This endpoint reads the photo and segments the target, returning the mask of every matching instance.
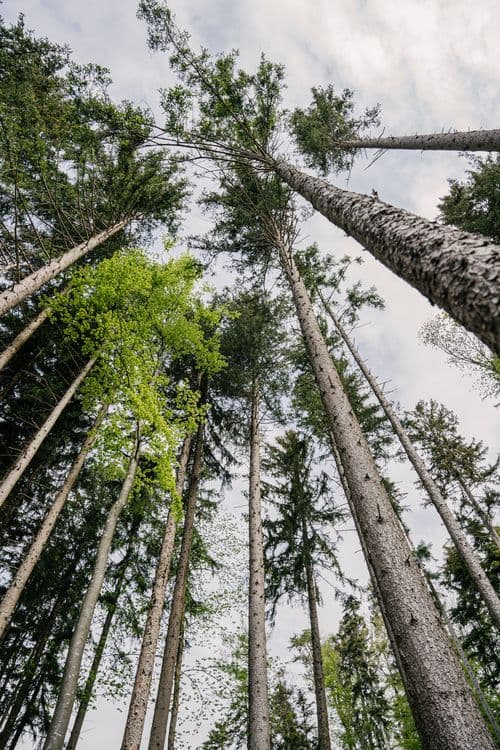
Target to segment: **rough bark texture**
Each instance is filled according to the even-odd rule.
[[[351,340],[332,308],[325,299],[319,288],[318,293],[324,307],[338,331],[381,406],[427,494],[440,516],[472,579],[483,599],[494,622],[500,627],[500,600],[461,528],[459,521],[451,510],[415,447],[391,404],[379,386],[376,379],[363,361],[357,349]]]
[[[167,745],[167,750],[175,750],[175,744],[176,730],[180,704],[180,695],[182,668],[182,664],[184,648],[184,618],[183,618],[181,631],[179,640],[174,683],[174,691],[173,695],[169,726]]]
[[[62,750],[76,695],[80,667],[94,612],[101,590],[114,534],[119,517],[129,497],[132,490],[139,462],[140,444],[139,434],[137,435],[133,452],[119,496],[109,512],[99,544],[91,580],[81,606],[78,622],[73,633],[68,652],[56,707],[49,730],[47,738],[43,746],[43,750]]]
[[[260,397],[259,384],[255,381],[252,395],[250,433],[249,509],[249,588],[248,611],[248,701],[249,707],[248,750],[270,750],[270,729],[265,620],[265,584],[263,542],[261,507],[261,480],[260,471],[261,459],[260,414]]]
[[[60,400],[42,426],[28,445],[24,450],[16,461],[13,467],[3,480],[0,486],[0,508],[20,478],[33,459],[43,442],[50,433],[56,422],[88,373],[95,363],[96,359],[95,357],[88,362]]]
[[[306,565],[307,591],[310,622],[314,681],[318,728],[318,750],[331,750],[331,745],[328,716],[321,646],[321,642],[317,608],[317,594],[313,568],[310,558]],[[307,533],[304,523],[303,534],[303,544],[307,549],[308,541]]]
[[[308,175],[283,162],[276,162],[275,168],[278,175],[294,190],[300,194],[330,221],[358,241],[368,251],[392,271],[419,291],[433,303],[445,310],[456,320],[474,333],[493,350],[500,354],[500,246],[485,238],[427,220],[374,198],[340,189],[322,179]]]
[[[0,371],[6,366],[15,355],[19,352],[22,347],[29,339],[42,325],[49,316],[49,309],[44,309],[21,331],[11,343],[7,345],[0,355]]]
[[[334,147],[376,149],[432,150],[473,151],[496,152],[500,151],[500,129],[458,131],[442,133],[420,134],[408,136],[388,136],[377,138],[364,138],[338,142],[333,142]]]
[[[68,497],[74,486],[88,454],[96,439],[99,427],[106,413],[107,407],[103,406],[100,410],[95,422],[86,438],[78,455],[74,461],[62,487],[53,503],[25,557],[14,577],[3,599],[0,603],[0,639],[1,639],[24,588],[42,553]]]
[[[130,222],[131,218],[125,218],[110,227],[64,253],[62,256],[52,261],[23,279],[11,288],[0,294],[0,316],[4,315],[11,309],[16,306],[78,260],[124,228]]]
[[[166,639],[151,731],[149,741],[149,750],[164,750],[166,732],[174,678],[176,661],[184,611],[185,595],[194,527],[194,522],[198,496],[198,490],[203,460],[203,450],[204,436],[203,425],[200,423],[197,434],[184,521],[183,533],[176,578],[170,612]],[[138,750],[139,745],[129,745],[127,750]]]
[[[158,641],[175,539],[176,525],[174,514],[169,512],[167,519],[163,540],[155,575],[143,637],[128,714],[121,747],[124,750],[136,749],[140,747],[148,703]],[[178,494],[182,496],[184,486],[191,443],[191,435],[184,439],[177,473],[176,488]]]
[[[306,288],[299,274],[290,251],[277,238],[282,264],[290,284],[303,336],[344,470],[352,505],[371,569],[375,576],[401,660],[408,698],[425,750],[492,750],[494,745],[457,660],[425,582],[418,567],[384,486],[364,435],[345,393],[316,320]]]
[[[474,509],[483,522],[490,535],[493,542],[500,548],[500,537],[496,529],[492,520],[488,515],[486,511],[482,508],[481,504],[477,501],[469,487],[465,481],[459,479],[459,484],[469,503]]]

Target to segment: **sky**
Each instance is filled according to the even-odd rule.
[[[473,11],[468,0],[189,0],[172,0],[170,5],[180,26],[189,29],[194,45],[203,45],[215,52],[238,47],[243,67],[253,67],[262,53],[287,67],[286,106],[307,106],[311,86],[335,83],[337,89],[350,88],[356,92],[356,101],[363,107],[380,103],[384,134],[398,135],[455,129],[498,128],[500,105],[498,40],[500,36],[500,6],[496,0],[476,0]],[[458,414],[464,435],[483,439],[495,455],[499,448],[498,410],[472,389],[472,379],[447,365],[445,356],[424,346],[418,339],[419,328],[436,312],[422,296],[378,263],[319,215],[314,215],[303,229],[304,242],[317,242],[324,251],[362,255],[365,261],[358,275],[369,284],[375,284],[387,303],[385,311],[365,314],[355,340],[372,370],[404,408],[412,408],[419,399],[436,398]],[[136,19],[136,0],[9,0],[0,6],[0,12],[9,22],[23,11],[27,26],[57,42],[69,44],[77,62],[94,61],[110,68],[113,79],[112,95],[148,105],[159,114],[157,89],[172,82],[166,57],[148,52],[144,24]],[[381,199],[434,220],[439,199],[447,190],[447,179],[461,177],[468,163],[455,153],[388,152],[370,166],[370,158],[359,158],[349,178],[348,189],[369,193],[375,188]],[[416,539],[425,538],[438,546],[444,537],[439,521],[431,509],[421,510],[409,470],[397,465],[393,473],[413,510],[407,518]],[[124,716],[102,701],[86,722],[80,748],[118,747]],[[271,638],[271,650],[278,654],[289,637],[307,624],[300,611],[284,609]],[[366,579],[357,541],[347,531],[340,555],[354,575]],[[340,612],[325,583],[320,620],[324,634],[333,631]],[[186,236],[209,226],[194,208],[185,218]],[[237,486],[228,502],[236,507],[242,500]],[[335,181],[345,187],[345,177]]]

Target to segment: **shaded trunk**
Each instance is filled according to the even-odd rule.
[[[97,436],[99,427],[107,411],[107,406],[102,406],[92,428],[86,438],[78,455],[74,461],[63,485],[55,499],[24,559],[14,576],[9,588],[0,604],[0,640],[8,624],[26,584],[36,565],[42,553],[68,497],[76,482],[88,454],[92,448]]]
[[[290,250],[277,235],[276,239],[283,267],[290,284],[304,340],[323,401],[327,418],[337,446],[349,489],[353,512],[363,540],[370,567],[375,576],[401,660],[409,702],[424,746],[430,750],[492,750],[494,745],[442,625],[434,603],[393,508],[360,425],[354,414],[316,320],[306,288],[299,274]]]
[[[493,542],[500,548],[500,537],[496,529],[492,520],[474,496],[466,482],[459,478],[458,482],[470,506],[474,509],[484,524]]]
[[[76,695],[80,667],[94,612],[101,590],[114,534],[119,517],[132,491],[139,461],[140,445],[139,431],[138,428],[133,451],[119,496],[113,505],[107,517],[105,526],[99,544],[91,580],[81,606],[78,622],[75,627],[68,651],[57,703],[47,737],[42,750],[62,750]]]
[[[325,686],[321,645],[317,607],[317,594],[313,566],[307,551],[307,559],[306,568],[307,590],[311,636],[314,682],[317,714],[318,732],[318,750],[331,750],[331,744]],[[308,550],[308,537],[305,522],[303,522],[302,532],[304,549]]]
[[[198,496],[198,490],[203,460],[204,427],[201,423],[198,428],[197,434],[184,521],[183,533],[174,589],[169,617],[166,639],[149,742],[149,750],[163,750],[165,744],[166,734],[179,641],[182,625],[185,601],[185,595],[194,528],[194,522]],[[138,750],[139,744],[127,744],[127,750]]]
[[[0,294],[0,317],[19,304],[82,257],[116,234],[130,222],[132,218],[125,218],[116,223],[82,243],[67,251],[60,257],[55,259],[26,277],[11,288]]]
[[[0,371],[6,366],[15,355],[19,352],[22,347],[30,338],[43,324],[49,316],[49,309],[47,308],[39,313],[14,339],[12,342],[7,345],[0,355]]]
[[[249,590],[248,613],[248,699],[249,711],[248,744],[249,750],[270,750],[270,729],[265,620],[265,581],[261,505],[261,447],[260,424],[260,392],[258,379],[254,383],[252,396],[250,430],[249,512]]]
[[[140,747],[147,709],[164,605],[175,539],[176,525],[175,514],[170,510],[168,514],[161,550],[156,570],[136,673],[122,743],[122,750]],[[184,441],[177,471],[176,490],[179,496],[182,497],[192,438],[188,435]]]
[[[332,308],[326,301],[320,289],[317,289],[318,294],[327,312],[380,404],[384,412],[431,501],[439,514],[448,533],[458,551],[471,578],[482,597],[494,622],[500,627],[500,600],[461,528],[459,521],[451,510],[421,458],[391,404],[384,394],[373,375],[362,359],[359,353]]]
[[[14,732],[12,736],[11,741],[8,747],[8,750],[14,750],[16,747],[25,729],[31,714],[39,693],[44,683],[44,675],[40,674],[34,685],[30,683],[31,693],[29,698],[29,702],[23,715],[17,721],[13,728]],[[7,747],[0,744],[0,748]]]
[[[126,552],[118,567],[117,579],[113,593],[113,598],[109,606],[90,669],[79,705],[66,750],[76,750],[83,724],[90,701],[102,658],[118,603],[135,542],[135,537],[140,521],[133,526],[130,532],[130,538]]]
[[[472,130],[467,132],[459,131],[425,134],[419,134],[408,136],[388,136],[376,138],[360,138],[344,141],[333,141],[333,147],[355,149],[377,149],[384,150],[388,149],[454,151],[467,151],[500,152],[500,129],[491,129],[489,130]]]
[[[433,303],[445,310],[456,320],[474,333],[493,350],[500,354],[500,247],[486,238],[421,218],[405,210],[396,208],[373,197],[342,190],[321,179],[307,174],[283,162],[275,162],[274,167],[277,173],[292,189],[300,194],[330,221],[356,240],[378,260],[420,292]]]
[[[96,356],[88,362],[60,400],[37,433],[15,462],[14,466],[3,480],[0,486],[0,508],[20,478],[33,459],[42,444],[51,431],[59,417],[77,391],[80,385],[96,361]]]
[[[182,664],[184,648],[184,618],[183,620],[179,641],[176,666],[173,697],[170,718],[167,745],[167,750],[174,750],[175,744],[176,729],[180,704],[180,694],[182,670]]]

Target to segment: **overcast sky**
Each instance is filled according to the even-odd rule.
[[[310,86],[334,82],[337,88],[352,88],[361,106],[381,103],[384,133],[398,135],[447,129],[490,128],[499,127],[500,33],[500,6],[497,0],[477,0],[473,8],[468,0],[184,0],[170,3],[180,25],[190,29],[194,44],[202,44],[215,52],[239,47],[243,66],[254,66],[262,52],[287,66],[287,106],[308,105]],[[458,413],[464,434],[484,439],[494,452],[499,450],[498,411],[471,389],[471,380],[447,365],[443,356],[418,342],[418,328],[435,313],[426,300],[363,252],[366,262],[358,275],[371,284],[375,284],[386,301],[386,311],[366,316],[357,336],[359,347],[375,372],[405,408],[412,408],[419,399],[435,398]],[[114,81],[112,96],[146,103],[158,112],[157,89],[172,81],[165,56],[151,54],[146,47],[144,25],[135,18],[136,0],[9,0],[1,6],[4,17],[11,21],[22,11],[30,28],[54,41],[69,44],[78,62],[94,61],[110,68]],[[457,154],[388,152],[368,169],[369,159],[358,159],[350,178],[349,189],[367,192],[376,189],[381,199],[434,219],[438,200],[447,190],[447,178],[462,175],[467,162]],[[86,725],[80,748],[119,747],[123,716],[102,703]],[[430,509],[420,510],[409,472],[399,467],[395,474],[415,511],[407,516],[416,537],[438,542],[442,537],[439,521]],[[313,216],[304,231],[308,241],[316,241],[325,251],[360,254],[360,248],[320,216]],[[286,610],[280,619],[271,643],[275,650],[306,623],[299,613]],[[365,577],[357,544],[347,532],[342,557],[361,578]],[[325,605],[320,615],[324,634],[332,631],[338,620],[338,606],[324,589]],[[201,228],[198,212],[185,222],[186,235]]]

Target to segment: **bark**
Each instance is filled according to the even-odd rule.
[[[198,496],[198,490],[203,460],[204,429],[201,423],[197,432],[195,448],[184,521],[183,533],[175,583],[170,612],[166,639],[148,748],[152,750],[163,750],[165,744],[167,724],[172,692],[178,646],[182,625],[185,601],[185,595],[194,528],[194,522]],[[139,750],[139,744],[127,744],[127,750]]]
[[[148,703],[164,605],[168,580],[169,576],[177,526],[174,514],[169,510],[161,549],[156,570],[136,673],[134,685],[128,712],[122,743],[122,750],[140,747]],[[182,497],[191,444],[191,436],[187,436],[184,441],[177,472],[176,487],[177,493]]]
[[[118,566],[118,573],[112,600],[109,606],[90,669],[79,705],[66,750],[76,750],[83,724],[90,701],[102,658],[123,586],[126,573],[132,553],[139,522],[131,530],[127,551]]]
[[[42,553],[68,497],[76,482],[85,461],[97,437],[99,427],[107,411],[107,406],[102,406],[92,428],[86,438],[72,466],[43,523],[13,579],[3,599],[0,603],[0,640],[4,633],[26,584],[40,558]]]
[[[372,373],[363,361],[359,353],[332,308],[326,301],[320,289],[318,289],[318,294],[327,312],[377,399],[400,442],[406,454],[430,499],[437,511],[445,527],[460,555],[475,585],[482,597],[494,622],[500,627],[500,600],[467,539],[456,517],[449,507],[446,501],[417,451],[390,402],[385,396]]]
[[[331,750],[331,744],[325,686],[320,634],[318,617],[316,584],[314,576],[313,565],[307,552],[308,559],[306,565],[307,590],[310,624],[313,661],[313,668],[318,727],[318,750]],[[307,551],[308,545],[308,537],[305,523],[303,523],[303,545]]]
[[[4,315],[11,309],[19,304],[82,257],[87,254],[123,229],[132,219],[128,217],[117,222],[110,227],[64,253],[63,255],[27,276],[11,288],[0,294],[0,316]]]
[[[483,522],[493,542],[500,548],[500,537],[496,529],[492,520],[476,499],[466,482],[459,478],[459,485],[472,508],[474,509]]]
[[[94,612],[101,590],[106,570],[108,558],[114,534],[119,517],[129,497],[132,490],[139,462],[140,444],[139,434],[137,434],[133,452],[119,496],[109,512],[99,544],[91,580],[81,606],[78,622],[73,633],[68,652],[61,684],[58,699],[47,738],[43,746],[43,750],[62,750],[76,695],[80,667]]]
[[[350,494],[353,514],[360,531],[370,566],[374,573],[401,659],[408,697],[418,731],[427,750],[492,750],[494,745],[443,627],[434,603],[409,546],[375,463],[364,435],[346,395],[315,317],[306,288],[299,274],[290,251],[277,235],[276,240],[283,267],[290,284],[304,340],[325,408],[325,412],[339,452]]]
[[[270,750],[270,729],[265,620],[265,581],[261,505],[261,446],[260,423],[260,392],[258,380],[255,380],[253,389],[251,409],[250,436],[249,505],[249,591],[248,614],[248,701],[249,707],[248,750]]]
[[[382,150],[391,149],[466,151],[500,152],[500,129],[491,129],[489,130],[473,130],[465,132],[459,131],[425,134],[419,134],[408,136],[388,136],[376,138],[362,138],[344,141],[333,142],[333,146],[337,148],[362,149],[378,149]]]
[[[3,480],[0,486],[0,507],[1,507],[20,478],[33,459],[42,444],[51,431],[59,417],[77,391],[83,380],[96,362],[96,356],[88,362],[60,400],[42,426],[28,445],[24,450],[16,461],[13,467]]]
[[[421,218],[403,209],[396,208],[373,197],[342,190],[319,178],[307,174],[283,162],[275,162],[274,167],[277,173],[292,189],[300,194],[330,221],[359,242],[369,252],[397,275],[419,291],[434,304],[445,310],[456,320],[470,330],[494,351],[500,354],[500,247],[486,238]]]
[[[179,711],[180,701],[180,694],[182,670],[182,664],[184,648],[184,620],[183,620],[179,642],[177,656],[174,684],[174,689],[171,712],[169,726],[167,745],[167,750],[175,750],[175,743],[176,729]]]
[[[47,319],[49,315],[49,309],[47,308],[39,313],[15,338],[11,343],[7,345],[0,355],[0,371],[6,366],[15,355],[19,352],[22,347],[29,339],[42,325]]]

